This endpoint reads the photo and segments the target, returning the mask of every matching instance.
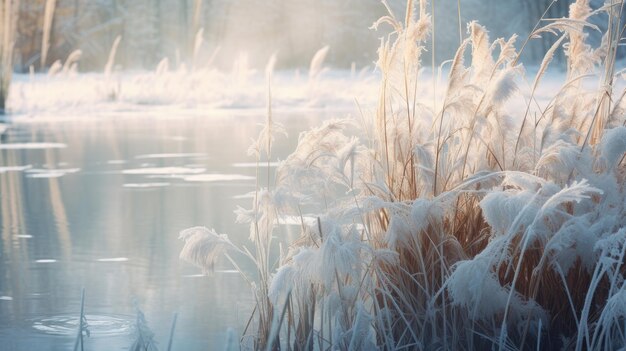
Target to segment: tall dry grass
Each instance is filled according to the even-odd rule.
[[[10,83],[11,82],[13,65],[13,52],[17,27],[17,23],[19,6],[19,0],[2,0],[0,3],[0,114],[4,114],[6,108],[5,104],[8,96]]]
[[[404,18],[399,19],[384,1],[389,13],[373,25],[391,25],[391,33],[381,40],[377,65],[382,74],[379,103],[374,113],[360,124],[350,120],[333,120],[300,135],[297,149],[278,167],[274,182],[258,188],[252,210],[238,209],[239,220],[249,223],[256,253],[232,244],[226,236],[204,228],[193,228],[180,234],[186,242],[181,257],[209,270],[222,253],[236,266],[235,255],[247,257],[257,265],[257,277],[241,272],[254,290],[258,305],[251,320],[258,328],[246,330],[242,346],[256,349],[331,350],[433,350],[618,349],[626,346],[626,293],[624,259],[626,251],[626,131],[624,91],[617,90],[615,53],[624,29],[619,20],[624,1],[609,0],[601,9],[591,9],[587,0],[572,2],[568,19],[542,19],[530,37],[556,36],[526,94],[522,91],[528,77],[519,59],[526,44],[516,49],[517,36],[492,41],[486,28],[472,21],[448,69],[445,87],[436,84],[437,69],[433,68],[432,83],[422,76],[421,58],[431,39],[432,18],[425,0],[408,2]],[[288,248],[272,254],[272,233],[279,216],[313,214],[315,222],[302,220],[302,237]],[[561,87],[547,102],[534,96],[558,49],[566,52],[568,73]],[[587,31],[596,29],[589,19],[602,13],[608,14],[609,28],[600,47],[595,48],[586,43]],[[268,109],[268,121],[253,149],[259,160],[264,153],[269,158],[275,127]],[[272,255],[281,256],[277,265],[270,264]],[[596,81],[597,88],[589,88],[589,81]]]

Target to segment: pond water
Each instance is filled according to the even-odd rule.
[[[85,288],[85,312],[92,333],[85,341],[86,350],[123,350],[129,348],[133,340],[136,303],[143,311],[161,349],[166,349],[173,313],[179,314],[172,350],[203,350],[220,348],[230,335],[240,335],[254,307],[251,290],[227,262],[221,261],[212,277],[201,276],[198,269],[179,260],[178,255],[183,243],[178,238],[178,232],[190,226],[203,225],[229,235],[236,243],[247,244],[248,228],[234,223],[236,205],[250,207],[251,199],[244,195],[255,188],[254,160],[245,154],[251,138],[256,137],[263,120],[263,112],[169,118],[104,116],[92,119],[63,118],[59,121],[19,122],[10,124],[0,143],[0,350],[69,350],[73,348],[80,307],[81,288]],[[289,138],[277,138],[275,158],[284,159],[296,144],[298,132],[309,128],[331,114],[301,113],[294,115],[277,115],[276,119],[288,128]],[[285,226],[280,235],[296,236],[298,226]]]

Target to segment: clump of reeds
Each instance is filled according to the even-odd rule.
[[[15,37],[17,29],[17,22],[19,10],[19,0],[2,0],[0,3],[0,115],[4,113],[6,108],[5,104],[8,97],[10,83],[12,78],[13,52],[15,41]]]
[[[393,32],[381,40],[378,65],[382,75],[379,104],[370,121],[362,124],[337,119],[300,135],[297,148],[277,169],[275,185],[257,191],[252,210],[238,209],[239,219],[249,222],[256,253],[235,246],[224,236],[202,228],[195,240],[183,231],[186,242],[182,257],[209,269],[221,252],[244,254],[259,268],[256,281],[242,272],[251,283],[257,300],[253,349],[387,350],[406,349],[476,350],[481,349],[616,349],[626,346],[626,294],[624,258],[626,251],[626,148],[625,91],[616,92],[615,53],[621,37],[623,1],[610,0],[600,9],[591,10],[588,0],[577,0],[571,5],[569,18],[543,19],[530,36],[555,35],[556,39],[535,75],[528,96],[522,95],[520,84],[526,78],[515,38],[491,40],[486,29],[473,21],[449,68],[446,89],[438,95],[421,76],[421,57],[431,36],[431,19],[426,1],[409,1],[402,20],[391,11],[374,25],[390,24]],[[281,250],[278,266],[270,265],[272,232],[280,215],[302,216],[304,210],[318,218],[313,224],[302,221],[302,237],[287,250]],[[535,93],[557,50],[566,50],[568,77],[547,103],[536,100]],[[586,41],[586,31],[596,29],[588,19],[604,11],[610,22],[601,47],[593,48]],[[270,118],[253,150],[270,152],[274,126]],[[600,89],[594,90],[581,83],[595,79]]]

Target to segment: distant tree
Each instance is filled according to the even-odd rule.
[[[20,20],[17,25],[17,38],[15,46],[16,56],[16,64],[20,66],[20,70],[26,69],[40,59],[41,37],[41,30],[43,23],[43,18],[44,0],[33,0],[31,1],[24,1],[20,3],[19,12],[19,16]]]
[[[63,31],[66,41],[66,45],[70,46],[74,49],[81,49],[83,52],[81,67],[100,70],[104,65],[107,59],[109,51],[113,42],[117,36],[122,34],[124,21],[127,14],[121,3],[114,0],[60,0],[68,4],[73,3],[79,7],[69,7],[67,17],[72,19],[72,23],[67,23]]]
[[[198,59],[200,63],[205,64],[219,46],[218,60],[212,63],[228,69],[241,51],[248,51],[251,64],[261,68],[273,52],[278,52],[278,67],[304,67],[319,48],[329,44],[328,63],[347,69],[353,61],[362,66],[374,62],[379,39],[387,32],[368,29],[377,18],[385,14],[385,9],[379,0],[97,0],[57,0],[55,18],[50,36],[48,65],[59,59],[64,60],[69,53],[77,49],[82,50],[81,68],[99,70],[103,67],[113,42],[119,34],[123,37],[116,62],[127,68],[153,69],[163,57],[170,58],[171,62],[190,61],[193,55],[194,39],[199,29],[203,28],[204,43]],[[488,27],[492,39],[518,34],[523,41],[547,9],[546,18],[566,17],[571,0],[524,0],[460,0],[462,17],[461,32],[466,33],[466,24],[473,19]],[[44,8],[45,0],[21,1],[15,64],[23,71],[40,59]],[[436,58],[439,63],[452,57],[459,43],[458,0],[430,0],[435,6],[435,22]],[[541,39],[532,39],[522,57],[529,62],[538,62],[555,39],[553,35],[544,35]],[[403,17],[406,0],[387,0],[397,16]],[[602,34],[595,31],[589,31],[591,41],[598,45]],[[592,7],[597,8],[604,4],[604,0],[590,0]],[[430,55],[423,55],[424,64],[429,64]],[[557,53],[557,60],[562,59],[562,53]],[[603,22],[598,15],[598,25]]]
[[[50,64],[56,60],[64,60],[70,52],[80,48],[83,52],[81,62],[85,64],[85,68],[94,69],[101,68],[104,64],[109,49],[116,36],[120,34],[120,28],[123,21],[124,11],[120,11],[116,0],[57,0],[55,18],[50,36],[50,45],[47,63]],[[18,24],[18,41],[16,45],[16,50],[18,54],[18,69],[23,71],[40,59],[44,9],[45,0],[30,0],[21,2],[20,11],[20,20]]]
[[[160,59],[161,53],[159,50],[159,36],[157,12],[154,0],[130,0],[125,2],[126,10],[128,14],[125,18],[123,49],[125,61],[130,66],[134,66],[144,68],[153,68]]]
[[[4,114],[6,100],[8,96],[11,79],[12,78],[15,37],[17,26],[17,21],[19,14],[19,0],[0,0],[0,19],[3,19],[0,23],[0,114]]]

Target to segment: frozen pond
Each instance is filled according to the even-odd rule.
[[[132,342],[135,317],[134,300],[141,307],[162,349],[166,347],[172,315],[177,311],[178,319],[173,350],[211,350],[225,343],[230,329],[238,335],[242,332],[253,308],[252,296],[246,284],[224,260],[212,277],[202,277],[199,270],[179,260],[178,255],[183,243],[177,238],[180,230],[197,225],[213,227],[220,233],[228,233],[233,241],[246,244],[248,227],[234,224],[236,205],[250,207],[249,192],[255,188],[254,160],[245,155],[250,139],[256,136],[263,121],[263,112],[208,117],[154,118],[149,116],[130,118],[103,117],[91,120],[64,118],[60,121],[20,122],[12,123],[0,142],[0,349],[8,351],[35,350],[68,350],[73,348],[82,286],[86,289],[85,312],[92,334],[85,342],[87,350],[126,350]],[[298,133],[327,117],[321,113],[303,112],[295,115],[277,115],[276,119],[287,126],[289,138],[277,138],[276,157],[285,158],[295,145]],[[286,225],[280,234],[286,237],[297,234],[298,227]],[[341,117],[339,112],[328,117]]]

